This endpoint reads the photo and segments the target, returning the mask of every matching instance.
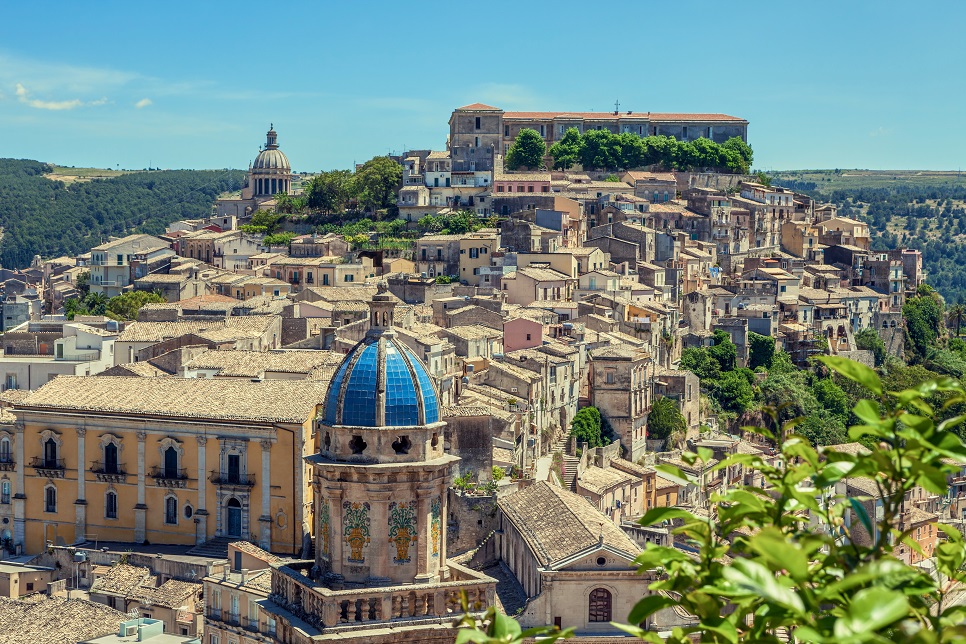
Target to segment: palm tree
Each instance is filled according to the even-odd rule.
[[[964,318],[966,318],[966,307],[962,303],[954,305],[949,311],[948,316],[950,322],[955,322],[956,328],[956,337],[960,337],[960,331]]]

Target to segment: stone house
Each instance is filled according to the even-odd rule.
[[[603,636],[620,634],[609,622],[625,620],[633,606],[641,597],[649,576],[637,574],[633,561],[640,549],[622,530],[581,496],[544,482],[538,482],[498,501],[500,530],[493,536],[498,557],[509,567],[529,601],[518,618],[523,627],[551,624],[564,628],[574,627],[582,633]]]
[[[589,373],[588,380],[589,402],[600,411],[601,415],[617,434],[626,450],[626,459],[636,461],[644,455],[646,447],[646,419],[651,406],[649,380],[653,373],[653,364],[647,354],[624,345],[609,345],[589,350]]]

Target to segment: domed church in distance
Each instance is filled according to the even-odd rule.
[[[293,176],[291,165],[288,158],[278,145],[278,136],[273,123],[266,135],[266,144],[250,164],[245,184],[241,190],[242,194],[216,200],[215,215],[225,217],[250,218],[252,214],[260,210],[271,210],[275,204],[274,197],[279,194],[294,194],[292,183]]]
[[[274,566],[272,600],[279,608],[277,639],[282,642],[333,636],[367,642],[453,642],[453,621],[461,612],[460,599],[463,592],[474,609],[484,610],[494,602],[496,580],[446,559],[447,494],[452,468],[460,459],[445,452],[438,394],[422,362],[393,332],[395,302],[384,281],[371,301],[368,334],[345,357],[332,378],[316,428],[316,453],[305,460],[313,469],[315,560]],[[311,624],[314,633],[304,632],[305,624]]]

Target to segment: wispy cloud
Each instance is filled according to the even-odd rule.
[[[148,98],[143,98],[134,104],[135,109],[142,109],[151,105],[154,102]]]
[[[889,136],[893,133],[893,129],[881,126],[876,129],[870,132],[869,131],[869,136],[873,138]]]
[[[31,98],[28,90],[21,84],[17,82],[15,94],[20,102],[34,108],[54,111],[71,110],[85,105],[80,99],[74,99],[58,101],[47,101]]]

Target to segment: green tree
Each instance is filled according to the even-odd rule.
[[[812,390],[818,404],[827,412],[845,422],[848,418],[851,405],[848,397],[845,391],[831,379],[821,379],[813,384]]]
[[[719,329],[714,331],[714,345],[708,349],[710,356],[718,362],[722,371],[728,371],[734,369],[737,363],[737,348],[728,333]]]
[[[957,338],[959,338],[963,320],[966,319],[966,307],[962,303],[958,303],[950,308],[948,312],[948,317],[951,323],[955,325],[956,332],[955,334]]]
[[[340,214],[345,212],[351,199],[356,196],[352,172],[348,170],[334,170],[321,173],[311,179],[306,188],[307,207],[325,214]]]
[[[537,169],[544,167],[544,157],[548,151],[544,140],[537,131],[529,128],[524,128],[518,134],[506,154],[505,165],[508,170],[516,170],[522,168]]]
[[[736,153],[742,162],[743,169],[740,173],[746,174],[750,168],[753,162],[753,151],[750,145],[749,145],[739,137],[731,137],[724,143],[720,145],[722,149]]]
[[[680,411],[677,401],[671,398],[662,396],[653,402],[651,411],[648,415],[646,433],[649,440],[666,440],[675,434],[684,434],[687,429],[687,423]]]
[[[577,128],[569,128],[561,139],[550,146],[549,153],[553,160],[553,165],[554,169],[569,169],[580,161],[580,154],[582,141],[580,133]]]
[[[902,308],[906,329],[906,343],[913,361],[923,361],[944,331],[943,301],[934,290],[923,284],[916,296],[908,299]]]
[[[76,289],[81,293],[82,297],[86,297],[90,289],[90,271],[83,271],[78,274],[75,283]]]
[[[592,130],[585,133],[582,137],[582,143],[580,151],[580,160],[584,169],[616,169],[620,167],[622,162],[619,136],[605,130]]]
[[[84,305],[90,315],[104,315],[106,312],[109,299],[104,293],[100,293],[90,292],[84,299]]]
[[[266,210],[260,210],[253,214],[249,223],[239,227],[245,232],[257,234],[262,233],[268,235],[273,234],[279,228],[280,222],[284,219],[284,215]]]
[[[761,335],[754,332],[748,332],[749,356],[749,368],[754,369],[761,367],[768,368],[770,367],[776,351],[775,346],[775,339],[769,336]]]
[[[123,320],[132,320],[136,319],[138,311],[146,304],[158,303],[166,303],[165,298],[158,293],[145,291],[130,291],[111,298],[107,302],[105,308],[105,312],[112,317]]]
[[[751,408],[754,398],[754,390],[746,374],[739,370],[725,372],[718,381],[712,392],[722,408],[738,413],[743,413]]]
[[[721,368],[719,363],[711,357],[707,349],[694,347],[684,348],[681,356],[680,365],[682,369],[688,370],[696,374],[702,382],[706,381],[717,380],[721,375]]]
[[[602,422],[599,410],[595,407],[583,407],[575,415],[571,425],[571,434],[576,437],[578,445],[585,442],[591,447],[599,447],[605,444],[602,434]]]
[[[266,235],[261,242],[266,246],[288,246],[296,234],[292,232],[278,232],[270,235]]]
[[[402,165],[385,156],[377,156],[365,163],[355,175],[353,184],[359,203],[368,210],[375,212],[381,209],[395,209],[395,196],[401,184],[402,176]]]
[[[858,349],[871,351],[873,354],[875,366],[880,366],[884,363],[887,353],[885,343],[874,328],[867,327],[855,334],[856,345]]]

